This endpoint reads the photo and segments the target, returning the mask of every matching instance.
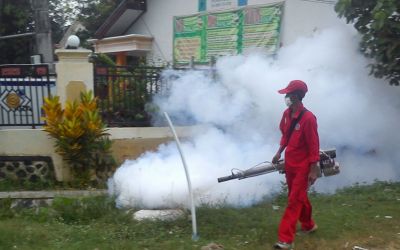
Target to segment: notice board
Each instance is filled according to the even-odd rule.
[[[212,57],[217,57],[227,55],[233,55],[240,54],[254,48],[262,48],[269,53],[275,53],[279,47],[280,37],[280,31],[283,3],[260,6],[248,6],[238,9],[221,12],[214,12],[200,13],[195,15],[174,17],[173,55],[175,64],[188,64],[194,57],[194,62],[200,64],[209,62]]]

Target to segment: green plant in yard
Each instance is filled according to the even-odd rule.
[[[109,173],[116,164],[111,154],[111,141],[108,137],[105,125],[102,120],[98,110],[96,100],[91,91],[81,93],[80,102],[66,102],[65,109],[62,109],[58,96],[50,97],[45,99],[45,103],[42,107],[44,111],[46,124],[44,129],[49,135],[55,139],[55,144],[56,150],[71,167],[75,180],[87,185],[95,173],[98,179],[103,181],[107,178]]]
[[[278,224],[286,202],[284,193],[252,206],[243,208],[223,206],[217,208],[204,206],[198,208],[198,229],[200,237],[198,241],[191,241],[191,224],[187,217],[173,221],[136,221],[131,219],[132,213],[116,208],[113,199],[105,196],[81,198],[56,198],[51,206],[38,208],[17,210],[9,209],[12,200],[6,200],[0,208],[0,249],[45,250],[61,249],[72,250],[78,249],[89,250],[97,249],[108,250],[131,250],[135,249],[164,250],[199,250],[212,242],[222,245],[224,249],[235,250],[252,250],[271,249],[272,244],[276,241]],[[297,237],[295,249],[308,250],[333,250],[352,249],[357,246],[369,249],[395,250],[400,249],[400,226],[399,222],[400,208],[400,183],[378,182],[372,185],[358,185],[340,190],[334,194],[310,194],[315,214],[315,219],[319,226],[319,230],[313,234]]]
[[[12,203],[12,199],[10,198],[6,198],[4,199],[0,199],[0,219],[11,218],[14,216],[14,211],[10,209]]]
[[[115,202],[108,197],[98,196],[96,197],[68,198],[58,197],[54,199],[52,206],[59,220],[65,223],[87,223],[93,220],[95,220],[113,213],[116,209],[115,208]]]
[[[31,190],[31,191],[35,190],[54,189],[56,186],[56,181],[50,180],[42,181],[44,180],[39,180],[35,182],[33,182],[26,180],[23,181],[19,180],[6,179],[0,181],[0,191],[6,191],[27,190]]]

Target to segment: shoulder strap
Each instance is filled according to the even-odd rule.
[[[289,142],[291,136],[294,129],[296,125],[301,119],[303,115],[306,111],[308,111],[305,107],[300,113],[298,117],[296,119],[292,120],[292,122],[289,129],[288,134],[288,135],[285,147],[286,147]]]

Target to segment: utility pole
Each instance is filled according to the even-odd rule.
[[[3,0],[0,0],[0,21],[2,21],[2,14],[3,4]]]
[[[53,45],[51,35],[51,29],[49,15],[49,5],[48,0],[31,0],[31,4],[33,11],[34,15],[35,27],[35,53],[41,55],[43,63],[48,63],[51,69],[53,69],[54,56],[53,55]]]

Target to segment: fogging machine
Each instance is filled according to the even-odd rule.
[[[239,180],[251,177],[253,177],[278,171],[281,173],[284,173],[284,160],[280,160],[277,164],[273,164],[268,162],[264,162],[246,170],[234,169],[231,170],[231,175],[218,178],[218,182],[223,182],[228,181],[234,179],[239,179]],[[318,177],[324,176],[326,177],[338,174],[340,172],[339,163],[335,161],[336,155],[336,149],[332,149],[328,150],[320,150],[320,160],[319,162],[320,172]]]

